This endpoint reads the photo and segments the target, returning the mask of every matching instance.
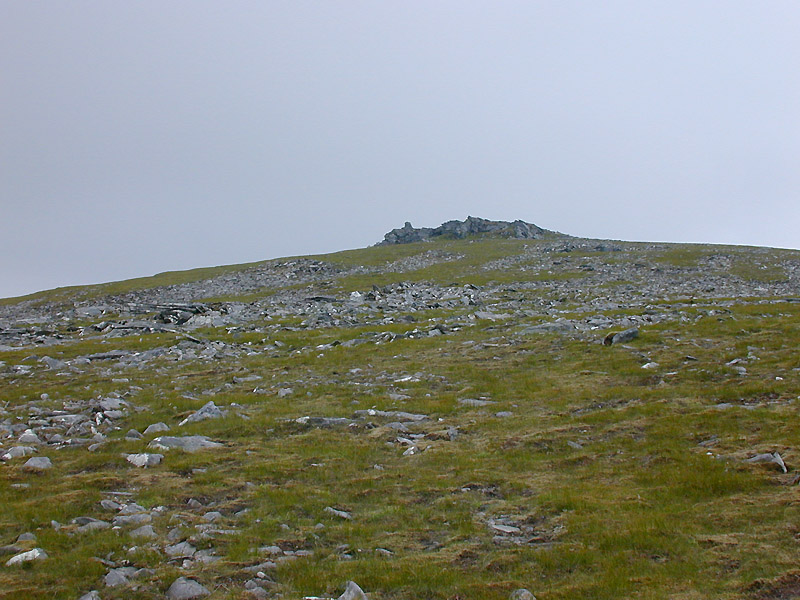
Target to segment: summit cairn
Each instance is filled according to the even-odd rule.
[[[446,222],[435,228],[415,228],[409,221],[401,228],[394,229],[386,234],[383,240],[377,245],[403,244],[430,240],[437,237],[456,239],[462,239],[471,235],[488,234],[498,237],[524,239],[538,239],[550,232],[535,225],[518,220],[512,222],[502,221],[495,221],[469,216],[463,221],[454,220]]]

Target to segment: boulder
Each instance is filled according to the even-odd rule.
[[[210,591],[199,583],[197,581],[183,577],[178,577],[171,585],[167,591],[166,596],[171,600],[190,600],[203,597],[210,595]]]
[[[181,437],[165,436],[161,436],[153,440],[149,445],[150,448],[161,450],[181,449],[187,452],[194,452],[202,449],[211,448],[218,448],[224,446],[220,443],[211,441],[207,436],[185,436]]]
[[[51,468],[53,465],[49,458],[45,457],[33,457],[28,460],[22,467],[28,470],[41,471]]]
[[[209,401],[200,409],[179,423],[179,427],[189,423],[202,421],[203,420],[220,418],[225,416],[228,412],[217,407],[213,401]]]
[[[368,600],[366,595],[360,587],[356,583],[352,581],[348,581],[346,585],[345,591],[339,596],[337,600]]]
[[[18,554],[14,556],[6,562],[6,566],[12,566],[22,564],[28,562],[47,559],[48,556],[44,550],[40,548],[34,548],[32,550]]]

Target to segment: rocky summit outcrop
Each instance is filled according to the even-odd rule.
[[[409,221],[401,228],[394,229],[386,234],[383,241],[377,245],[401,244],[425,241],[438,237],[460,239],[473,235],[487,234],[498,237],[524,239],[538,239],[550,232],[533,224],[518,220],[512,222],[502,221],[493,221],[476,217],[469,216],[464,221],[450,220],[435,228],[415,228]]]

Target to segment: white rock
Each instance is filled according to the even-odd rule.
[[[145,467],[155,466],[161,463],[164,457],[160,454],[141,453],[139,454],[131,454],[125,455],[127,461],[135,466],[144,468]]]
[[[352,581],[348,581],[346,588],[343,594],[339,596],[337,600],[368,600],[366,595],[360,587],[356,583]]]
[[[34,548],[32,550],[18,554],[14,556],[6,562],[6,566],[12,566],[36,560],[43,560],[49,557],[44,550],[40,548]]]

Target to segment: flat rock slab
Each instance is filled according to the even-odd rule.
[[[385,411],[372,409],[354,411],[355,416],[360,418],[373,417],[388,418],[405,422],[418,422],[429,418],[428,415],[410,413],[402,411]]]
[[[187,452],[194,452],[202,449],[211,448],[218,448],[224,445],[220,443],[211,441],[207,436],[185,436],[181,437],[167,436],[162,436],[154,439],[149,445],[150,448],[161,450],[181,449]]]
[[[482,407],[491,405],[496,403],[495,401],[476,399],[467,398],[465,399],[459,399],[458,402],[459,405],[473,407]]]

